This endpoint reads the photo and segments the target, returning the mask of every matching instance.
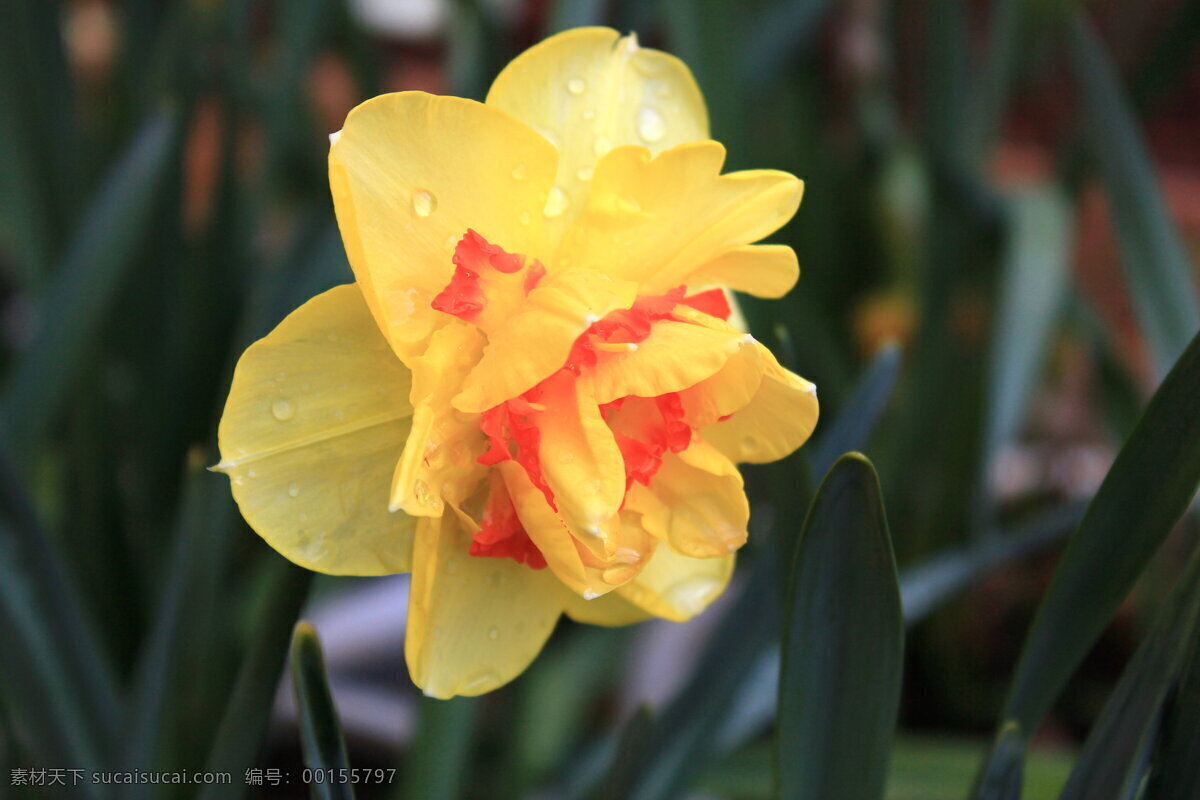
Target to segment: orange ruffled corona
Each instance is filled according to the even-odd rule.
[[[789,221],[799,205],[803,183],[786,173],[761,169],[721,175],[725,149],[709,139],[705,106],[693,78],[681,61],[599,27],[555,35],[515,59],[498,77],[484,103],[412,92],[383,95],[356,107],[330,142],[330,179],[338,222],[356,282],[315,296],[240,359],[219,430],[221,468],[248,523],[276,549],[298,565],[330,574],[375,575],[412,571],[405,655],[414,681],[431,696],[478,695],[512,680],[534,659],[562,613],[587,624],[620,625],[655,616],[683,622],[697,614],[726,588],[750,515],[736,463],[783,458],[808,439],[819,413],[814,386],[780,366],[770,352],[732,322],[726,289],[777,298],[799,277],[795,254],[786,246],[753,244]]]

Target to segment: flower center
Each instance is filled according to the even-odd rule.
[[[577,413],[577,409],[558,407],[562,382],[573,382],[596,364],[600,353],[632,352],[650,336],[656,321],[676,320],[675,307],[685,305],[725,320],[732,312],[721,289],[689,295],[683,285],[662,294],[639,296],[630,308],[613,311],[590,325],[574,342],[564,366],[535,387],[482,413],[479,427],[488,439],[489,448],[477,461],[489,467],[510,460],[518,463],[552,509],[558,512],[558,502],[544,476],[540,456],[541,424],[547,415]],[[546,273],[537,260],[530,263],[521,254],[510,254],[470,229],[458,244],[454,258],[456,270],[449,284],[432,302],[433,307],[488,330],[502,325]],[[677,391],[653,397],[626,396],[599,406],[600,413],[613,435],[624,463],[626,493],[637,482],[647,486],[662,465],[664,454],[681,452],[690,445],[695,431],[685,419],[684,406]],[[492,470],[489,477],[488,494],[479,530],[473,536],[470,555],[512,558],[537,570],[545,567],[547,562],[524,528],[499,470]]]

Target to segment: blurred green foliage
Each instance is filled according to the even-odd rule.
[[[314,633],[292,626],[310,594],[311,576],[274,555],[240,520],[223,479],[202,469],[215,461],[214,429],[237,355],[305,299],[350,277],[327,195],[324,137],[350,105],[398,84],[397,64],[425,63],[445,90],[479,99],[505,61],[542,36],[578,24],[612,24],[679,55],[695,70],[732,168],[788,169],[808,182],[802,213],[779,237],[798,251],[806,273],[783,301],[743,303],[754,334],[821,389],[823,419],[814,443],[781,464],[747,470],[756,526],[733,596],[672,699],[627,721],[611,713],[632,631],[571,628],[512,686],[485,700],[421,701],[418,729],[394,787],[361,787],[361,796],[671,798],[693,787],[724,798],[809,797],[808,786],[855,800],[886,797],[1058,797],[1200,797],[1200,626],[1192,502],[1200,475],[1200,315],[1193,254],[1172,215],[1142,122],[1193,89],[1200,16],[1196,2],[1151,4],[846,0],[577,0],[516,4],[447,0],[446,31],[434,45],[400,46],[364,29],[345,0],[7,1],[0,31],[0,299],[3,303],[0,406],[0,787],[18,797],[242,797],[244,771],[284,755],[262,751],[290,640],[305,764],[335,769],[348,763]],[[1054,453],[1066,437],[1038,422],[1038,407],[1061,395],[1120,456],[1089,502],[1044,481],[1000,493],[996,466],[1023,444]],[[1079,757],[1027,750],[1045,719],[1085,694],[1071,678],[1142,579],[1142,645],[1102,678],[1108,705],[1091,704]],[[6,786],[11,768],[30,767],[230,771],[232,787],[76,786],[68,794]],[[956,730],[957,739],[893,737],[897,702],[901,726]],[[1116,247],[1096,240],[1095,194],[1104,194]],[[1048,562],[1029,559],[1075,533],[1047,587]],[[996,722],[991,750],[961,737]],[[1093,390],[1065,391],[1081,364]]]

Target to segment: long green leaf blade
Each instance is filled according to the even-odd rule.
[[[1060,800],[1120,800],[1133,796],[1144,776],[1146,755],[1151,744],[1162,707],[1184,661],[1200,615],[1200,552],[1199,548],[1110,697],[1101,715],[1093,725],[1083,749],[1080,753]]]
[[[42,319],[31,343],[10,374],[0,405],[3,411],[1,432],[16,459],[26,459],[68,400],[69,392],[106,317],[148,231],[163,179],[175,159],[178,143],[178,115],[169,109],[150,114],[92,202],[85,217],[73,237],[53,283],[40,306]]]
[[[307,621],[301,621],[295,625],[291,647],[291,674],[296,695],[305,765],[311,770],[327,777],[310,784],[313,800],[354,800],[354,791],[348,779],[349,761],[336,710],[328,684],[322,655],[316,631]]]
[[[877,477],[869,460],[851,453],[835,463],[816,494],[792,563],[784,628],[777,728],[777,783],[779,800],[810,798],[882,798],[896,720],[903,665],[903,624],[897,574]]]
[[[1015,435],[1027,409],[1056,319],[1061,311],[1069,276],[1072,236],[1072,219],[1066,198],[1056,189],[1044,187],[1018,196],[1013,200],[1007,253],[1000,283],[1002,288],[992,347],[988,395],[990,399],[985,454],[990,457]]]
[[[1071,61],[1082,92],[1082,108],[1091,154],[1107,191],[1135,312],[1159,373],[1164,374],[1200,326],[1200,307],[1188,255],[1165,203],[1144,144],[1110,57],[1082,11],[1071,24],[1068,38]]]
[[[1153,758],[1153,769],[1143,800],[1190,800],[1200,796],[1200,625],[1193,630],[1189,648],[1189,652],[1178,687],[1165,712],[1158,749]]]
[[[476,698],[459,697],[446,701],[423,697],[419,719],[419,729],[416,739],[406,754],[404,779],[400,796],[409,800],[454,800],[459,797],[470,776],[470,759],[480,704]]]
[[[1015,724],[1025,739],[1030,736],[1166,536],[1190,504],[1200,480],[1200,416],[1194,412],[1200,405],[1200,336],[1196,336],[1156,392],[1097,493],[1061,561],[1026,640],[1004,712],[1005,725]],[[995,752],[984,769],[984,775],[995,767]]]

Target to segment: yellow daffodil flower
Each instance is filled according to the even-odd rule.
[[[221,463],[246,521],[281,554],[308,569],[345,576],[412,572],[405,657],[415,683],[431,696],[479,695],[512,680],[532,661],[563,612],[577,621],[616,626],[655,616],[683,622],[699,613],[726,587],[750,512],[735,462],[767,462],[786,456],[808,438],[819,414],[814,386],[780,366],[769,351],[732,323],[725,289],[778,298],[799,277],[795,255],[788,246],[752,244],[786,224],[799,206],[803,183],[785,172],[754,170],[721,175],[724,147],[709,139],[705,105],[691,74],[679,60],[604,28],[585,28],[552,37],[519,56],[498,75],[485,104],[413,91],[384,95],[357,106],[331,141],[329,173],[337,217],[356,282],[315,296],[243,353],[219,428]]]

